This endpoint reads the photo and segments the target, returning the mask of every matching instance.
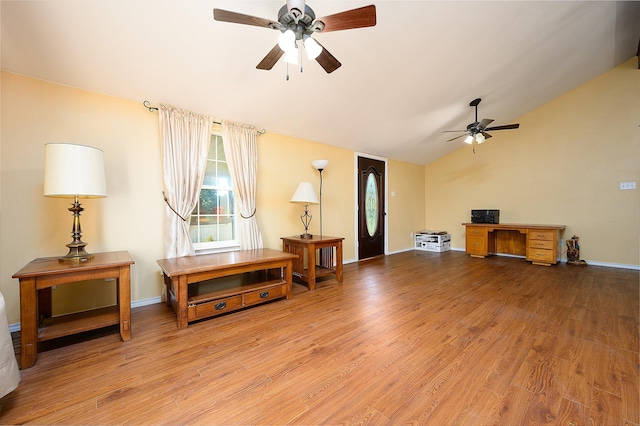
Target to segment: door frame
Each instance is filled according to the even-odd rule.
[[[355,253],[356,261],[360,260],[359,255],[358,220],[359,222],[358,207],[358,157],[362,157],[384,162],[385,168],[384,197],[385,195],[384,212],[384,232],[383,236],[384,240],[384,255],[388,255],[388,204],[388,183],[389,179],[388,160],[387,158],[355,151],[354,154],[354,228]]]

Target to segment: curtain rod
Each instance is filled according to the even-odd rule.
[[[159,111],[158,110],[158,108],[153,106],[149,103],[150,102],[146,100],[143,102],[143,106],[149,110],[149,112]],[[261,130],[256,130],[257,135],[264,135],[266,132],[265,128]],[[221,125],[222,123],[217,121],[213,121],[214,125],[215,124]]]

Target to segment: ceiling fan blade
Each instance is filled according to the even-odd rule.
[[[488,125],[495,120],[492,119],[483,119],[479,124],[479,128],[484,129],[485,129],[487,125]]]
[[[492,135],[484,131],[483,131],[480,133],[484,136],[485,140],[492,137]]]
[[[509,129],[518,129],[520,125],[519,124],[513,124],[498,126],[493,127],[489,128],[486,128],[483,130],[488,131],[502,130]]]
[[[465,134],[457,136],[446,141],[447,142],[449,142],[463,137],[467,136],[466,132]]]
[[[376,9],[374,4],[367,6],[346,11],[320,18],[316,20],[324,23],[324,28],[320,31],[326,32],[374,26],[376,25]]]
[[[443,133],[452,132],[465,132],[465,133],[469,131],[466,130],[446,130],[448,131],[443,131]]]
[[[213,9],[214,17],[215,20],[220,21],[240,24],[251,25],[255,26],[276,29],[280,29],[282,25],[278,22],[263,18],[256,17],[244,14],[220,9]]]
[[[256,67],[258,69],[267,70],[271,70],[275,64],[280,58],[284,53],[280,48],[277,43],[266,56],[262,60]]]
[[[341,66],[341,64],[327,49],[322,46],[322,50],[320,54],[316,59],[316,60],[323,68],[327,73],[331,73]]]

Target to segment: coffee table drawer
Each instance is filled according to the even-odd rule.
[[[269,300],[282,297],[286,295],[286,290],[283,290],[284,285],[278,285],[266,289],[262,289],[257,291],[245,293],[245,305],[252,305],[257,303],[261,303]]]
[[[188,318],[190,321],[224,313],[225,312],[231,311],[242,307],[242,295],[238,295],[232,297],[214,300],[189,306]]]

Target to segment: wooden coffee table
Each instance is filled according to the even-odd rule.
[[[167,293],[167,305],[172,306],[176,312],[178,329],[186,328],[189,322],[206,318],[280,298],[290,299],[292,295],[292,261],[298,257],[292,254],[270,249],[259,249],[162,259],[157,261],[163,272]]]

